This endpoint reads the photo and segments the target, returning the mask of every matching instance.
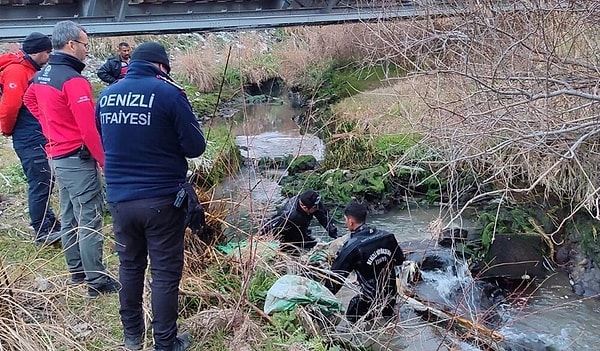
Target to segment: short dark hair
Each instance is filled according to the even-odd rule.
[[[308,208],[312,208],[318,206],[321,200],[321,199],[320,195],[315,191],[313,190],[309,190],[301,194],[299,198],[301,203]]]
[[[368,211],[368,209],[366,205],[360,202],[354,200],[345,207],[344,212],[344,216],[351,217],[357,221],[361,223],[365,223]]]
[[[125,47],[129,47],[130,45],[126,42],[122,42],[118,44],[119,49],[120,48]]]

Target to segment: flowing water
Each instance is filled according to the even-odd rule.
[[[269,217],[283,201],[277,181],[283,174],[279,172],[262,172],[255,167],[257,159],[264,156],[279,157],[289,154],[313,154],[318,160],[323,157],[323,143],[313,135],[301,135],[293,117],[299,112],[285,105],[261,105],[249,106],[245,112],[245,117],[231,121],[236,140],[247,161],[239,174],[225,181],[218,190],[218,197],[230,198],[235,209],[229,219],[232,232],[256,232],[262,220]],[[497,331],[506,338],[503,347],[507,350],[600,350],[600,303],[598,299],[581,299],[572,293],[566,273],[558,272],[539,285],[537,289],[496,308],[494,316],[498,325]],[[423,280],[416,288],[416,292],[428,300],[452,307],[461,313],[477,319],[483,313],[477,309],[479,291],[477,284],[473,282],[465,263],[458,261],[450,265],[448,270],[423,273]],[[446,211],[438,207],[424,208],[413,204],[404,209],[370,216],[368,222],[382,229],[395,233],[405,249],[426,245],[432,242],[432,232],[441,225],[448,225]],[[408,311],[401,310],[402,338],[392,344],[394,349],[411,351],[426,350],[449,350],[448,346],[441,346],[446,340],[438,331],[427,326]],[[472,230],[476,225],[467,219],[454,221],[453,225]],[[454,341],[459,350],[480,350],[466,342]],[[327,240],[323,228],[313,225],[312,230],[315,235]],[[337,223],[340,231],[344,230],[343,223]],[[342,209],[330,209],[333,213]]]

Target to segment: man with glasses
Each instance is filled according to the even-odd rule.
[[[98,166],[104,168],[104,154],[99,133],[96,127],[91,85],[81,73],[85,66],[84,61],[89,49],[88,37],[83,27],[71,21],[61,21],[55,25],[52,35],[52,43],[54,51],[46,67],[36,74],[24,97],[24,103],[31,112],[40,122],[44,134],[48,140],[45,150],[50,160],[50,165],[56,177],[59,189],[61,212],[61,237],[65,258],[71,275],[70,284],[87,283],[88,287],[87,297],[94,298],[103,293],[113,293],[119,291],[120,285],[106,274],[103,258],[103,237],[101,232],[104,200],[101,191],[101,182]]]
[[[325,228],[331,238],[337,238],[338,230],[332,221],[327,210],[323,204],[320,195],[313,190],[308,190],[301,194],[293,197],[286,202],[283,207],[271,220],[264,224],[261,230],[261,234],[272,233],[279,236],[282,246],[283,251],[293,254],[299,254],[301,249],[309,250],[313,248],[317,242],[311,234],[309,226],[314,216],[316,217],[321,226]]]
[[[51,39],[43,33],[33,32],[26,37],[22,44],[22,49],[16,53],[10,53],[0,56],[0,121],[1,131],[4,136],[12,136],[13,147],[20,161],[28,183],[28,205],[31,224],[34,230],[34,243],[39,246],[52,244],[60,240],[60,224],[50,206],[49,199],[53,182],[46,154],[43,148],[47,141],[42,132],[40,124],[23,104],[23,96],[33,75],[47,63],[52,49]]]

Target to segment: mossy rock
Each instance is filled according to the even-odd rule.
[[[293,175],[307,171],[313,170],[317,167],[317,162],[316,158],[312,155],[301,155],[291,159],[288,166],[288,175],[294,176]]]
[[[494,241],[483,259],[482,269],[476,273],[479,279],[496,278],[503,278],[529,280],[535,278],[544,278],[549,272],[544,265],[545,258],[550,250],[548,248],[542,236],[538,234],[518,234],[508,233],[506,234],[496,234]]]
[[[386,190],[386,186],[384,178],[386,172],[385,168],[379,166],[371,168],[355,171],[351,171],[340,169],[329,170],[323,173],[311,172],[307,172],[284,177],[281,182],[282,188],[281,193],[288,196],[297,194],[307,189],[312,189],[320,193],[325,202],[329,204],[344,205],[348,203],[352,198],[367,198],[371,199],[378,198],[383,198]]]
[[[290,162],[290,158],[288,157],[261,157],[258,161],[257,166],[261,169],[263,170],[268,169],[283,169],[287,168]]]
[[[586,255],[596,263],[600,263],[600,240],[599,236],[600,230],[600,224],[597,220],[586,214],[578,214],[572,218],[574,219],[566,223],[565,233],[569,240],[574,243],[579,243]]]

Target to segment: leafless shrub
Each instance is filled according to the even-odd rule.
[[[423,163],[456,179],[470,169],[481,182],[473,185],[481,189],[487,184],[494,184],[499,191],[512,194],[543,190],[548,197],[552,194],[564,199],[573,199],[572,208],[585,208],[598,218],[599,199],[598,139],[598,61],[599,43],[595,38],[600,10],[593,2],[581,1],[562,2],[558,1],[533,2],[521,1],[500,7],[499,2],[480,2],[467,14],[443,19],[385,22],[368,26],[371,36],[377,38],[377,45],[363,45],[372,48],[370,56],[373,61],[392,59],[411,70],[410,76],[399,81],[396,90],[412,89],[420,101],[410,106],[420,106],[405,116],[422,131],[425,142],[438,145],[438,153]],[[396,100],[401,106],[406,100],[399,95]]]

